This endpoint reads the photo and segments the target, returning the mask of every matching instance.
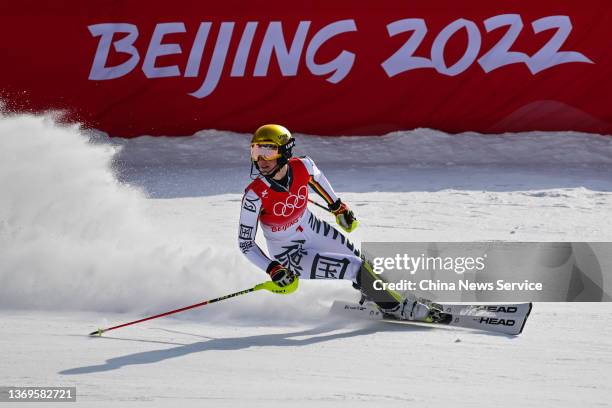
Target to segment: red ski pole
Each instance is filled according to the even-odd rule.
[[[217,298],[205,301],[177,309],[141,319],[129,322],[108,328],[103,329],[101,328],[88,334],[91,336],[97,335],[100,336],[105,332],[150,320],[166,316],[184,311],[198,307],[203,306],[238,296],[259,290],[264,289],[277,294],[288,294],[294,292],[298,286],[298,279],[296,278],[293,283],[282,288],[271,281],[261,283],[251,288],[230,294]]]

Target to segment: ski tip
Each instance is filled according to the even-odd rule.
[[[528,318],[530,316],[533,306],[533,302],[529,302],[528,310],[525,316],[522,324],[520,328],[520,331],[516,334],[518,335],[522,333]]]
[[[101,336],[104,331],[104,330],[100,328],[98,329],[97,330],[90,333],[89,332],[89,336]]]

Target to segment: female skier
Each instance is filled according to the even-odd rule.
[[[336,218],[337,224],[349,234],[359,225],[353,212],[336,194],[325,176],[317,167],[312,159],[306,156],[293,158],[291,153],[296,141],[286,128],[279,125],[269,124],[258,128],[251,139],[251,174],[256,177],[245,190],[242,201],[238,239],[239,248],[251,262],[266,272],[277,285],[284,287],[293,283],[298,277],[302,279],[349,279],[355,288],[362,292],[362,300],[373,301],[385,313],[398,319],[431,321],[429,307],[418,301],[414,295],[403,298],[395,291],[375,289],[374,282],[381,279],[373,271],[369,262],[360,256],[360,251],[339,231],[314,215],[307,209],[309,187],[325,201],[329,210]],[[254,242],[259,222],[266,241],[269,256]]]

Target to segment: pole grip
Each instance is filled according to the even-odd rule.
[[[296,277],[292,283],[284,287],[279,287],[275,282],[271,281],[267,281],[259,284],[254,287],[254,290],[266,290],[276,294],[291,294],[297,290],[299,283],[299,278]]]

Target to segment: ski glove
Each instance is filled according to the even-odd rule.
[[[342,202],[339,198],[337,201],[329,205],[329,209],[332,214],[336,216],[336,221],[339,226],[345,231],[349,233],[356,229],[358,225],[358,222],[355,217],[353,212],[349,209],[348,205]]]
[[[291,284],[295,279],[296,277],[294,273],[283,266],[283,265],[276,261],[272,261],[269,265],[266,271],[269,275],[272,281],[280,287],[284,287]]]

